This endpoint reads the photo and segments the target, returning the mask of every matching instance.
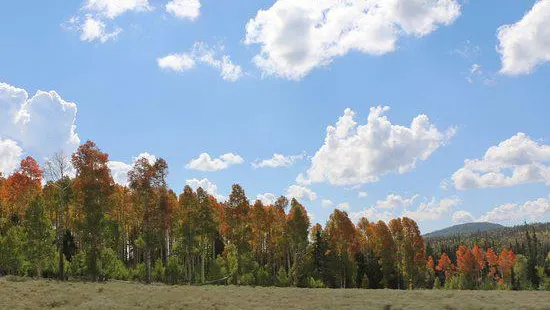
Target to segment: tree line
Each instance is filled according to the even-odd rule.
[[[128,186],[115,184],[108,166],[108,154],[102,152],[94,142],[87,141],[69,158],[61,153],[53,155],[42,167],[30,156],[22,160],[19,168],[7,177],[0,176],[0,275],[12,275],[99,281],[114,279],[175,284],[223,284],[308,287],[416,289],[423,288],[474,289],[548,289],[550,285],[550,256],[540,251],[537,240],[530,239],[529,252],[517,255],[511,248],[501,248],[498,253],[490,247],[458,245],[455,249],[441,243],[436,252],[430,244],[426,245],[415,221],[406,217],[383,221],[371,222],[364,217],[354,224],[346,212],[335,209],[324,226],[311,223],[306,208],[297,200],[281,196],[273,204],[265,205],[259,200],[251,203],[240,185],[234,184],[227,201],[221,202],[200,187],[195,190],[186,185],[179,195],[167,186],[168,165],[161,157],[152,162],[145,158],[136,159],[128,175]]]

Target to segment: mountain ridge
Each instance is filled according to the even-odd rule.
[[[445,228],[428,233],[427,233],[422,236],[427,237],[439,237],[452,235],[459,234],[463,234],[481,231],[485,231],[501,229],[508,227],[499,224],[487,222],[471,222],[467,223],[455,225]]]

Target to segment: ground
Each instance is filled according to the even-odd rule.
[[[223,286],[189,286],[145,285],[136,283],[118,282],[99,283],[61,282],[42,280],[31,280],[19,281],[0,279],[0,309],[42,309],[46,308],[69,309],[550,309],[550,292],[514,291],[456,291],[434,290],[401,291],[393,290],[367,290],[351,289],[345,290],[325,289],[274,288]]]

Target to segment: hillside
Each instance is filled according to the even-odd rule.
[[[471,222],[473,223],[468,223],[456,225],[439,230],[429,233],[425,234],[424,237],[439,237],[460,234],[466,234],[476,232],[480,232],[484,231],[495,230],[505,228],[505,226],[498,224],[486,222]]]

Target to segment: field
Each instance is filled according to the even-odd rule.
[[[550,292],[476,291],[437,291],[355,290],[276,288],[221,286],[186,286],[146,285],[122,282],[94,283],[70,282],[64,283],[42,280],[10,281],[0,278],[0,309],[158,309],[550,309]]]

